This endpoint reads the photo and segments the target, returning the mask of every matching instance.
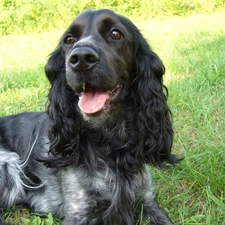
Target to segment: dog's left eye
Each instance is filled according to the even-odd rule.
[[[118,30],[115,29],[111,31],[110,36],[112,38],[116,40],[119,40],[125,36],[122,34],[123,33]]]
[[[76,42],[76,38],[72,36],[67,36],[65,39],[65,43],[68,45],[74,44]]]

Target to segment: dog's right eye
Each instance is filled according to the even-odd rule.
[[[65,39],[65,43],[68,45],[74,44],[76,42],[76,38],[72,36],[67,36]]]

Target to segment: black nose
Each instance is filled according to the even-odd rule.
[[[75,70],[79,70],[83,71],[92,69],[97,63],[99,59],[99,56],[97,52],[93,49],[89,47],[76,47],[71,53],[68,60],[69,60],[70,66]]]

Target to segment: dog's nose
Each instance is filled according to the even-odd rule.
[[[76,47],[71,53],[69,57],[69,61],[70,65],[74,70],[78,70],[83,71],[92,69],[97,63],[99,59],[99,56],[97,52],[93,49],[89,47]]]

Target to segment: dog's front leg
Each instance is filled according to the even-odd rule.
[[[96,210],[97,206],[97,201],[93,195],[88,194],[88,187],[90,187],[89,183],[90,179],[84,179],[86,175],[85,171],[70,167],[61,172],[61,183],[63,192],[64,204],[64,216],[63,225],[98,225],[102,223],[99,220],[99,214]]]
[[[79,216],[67,216],[63,221],[62,225],[97,225],[102,224],[96,219],[91,219],[87,217],[82,217],[82,218]]]
[[[71,201],[69,203],[65,204],[65,210],[64,208],[65,213],[65,217],[63,221],[63,225],[97,225],[101,224],[100,217],[99,218],[97,211],[95,214],[95,202],[90,203],[89,199],[86,199],[86,201],[84,196],[84,201],[75,202]],[[73,195],[71,198],[72,199]]]
[[[150,193],[145,196],[143,204],[143,213],[142,218],[143,224],[154,225],[172,225],[171,221],[170,220],[164,212],[160,209],[158,205],[155,201],[152,195],[152,193]]]

